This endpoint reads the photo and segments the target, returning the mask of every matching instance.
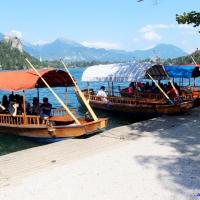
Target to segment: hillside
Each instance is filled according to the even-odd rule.
[[[168,59],[164,62],[166,63],[169,64],[171,63],[176,64],[188,64],[193,63],[193,61],[191,57],[192,56],[198,65],[199,63],[200,65],[200,50],[196,50],[195,52],[187,56],[184,56],[173,59]]]
[[[38,67],[39,65],[40,67],[40,61],[37,59],[29,55],[28,53],[24,52],[23,51],[23,55],[17,48],[13,48],[11,42],[0,41],[0,65],[1,69],[5,70],[18,69],[23,69],[27,68],[27,64],[24,59],[24,57],[27,57],[32,63]]]

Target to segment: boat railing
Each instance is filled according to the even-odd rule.
[[[52,108],[51,112],[51,116],[70,116],[68,114],[64,108]],[[70,110],[73,114],[75,117],[77,114],[77,113],[76,109],[70,109]]]
[[[42,121],[39,115],[19,115],[13,116],[10,114],[0,114],[0,124],[3,125],[12,125],[16,126],[21,125],[38,125],[42,124]],[[66,112],[64,108],[53,108],[52,111],[51,116],[65,116],[69,118],[70,118],[69,114],[67,113]],[[76,109],[71,109],[71,111],[76,117]]]
[[[39,125],[40,123],[40,116],[33,115],[29,115],[23,116],[25,115],[19,115],[13,116],[9,114],[0,114],[0,124],[7,125]]]
[[[121,97],[109,96],[108,95],[107,100],[112,103],[127,104],[135,105],[152,104],[156,103],[165,104],[166,102],[166,100],[162,98],[163,99],[150,99],[142,97],[135,96],[129,97]],[[96,96],[97,95],[89,95],[85,94],[85,97],[88,99],[95,101],[103,101],[101,102],[105,101],[104,98]]]

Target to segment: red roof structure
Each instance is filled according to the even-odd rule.
[[[31,70],[24,70],[20,71],[4,71],[0,72],[0,90],[15,91],[25,90],[37,88],[42,88],[46,87],[46,86],[41,79],[36,73],[35,71]],[[38,70],[39,73],[46,82],[52,87],[68,87],[73,86],[73,82],[70,77],[68,73],[62,70]]]

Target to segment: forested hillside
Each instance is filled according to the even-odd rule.
[[[0,65],[1,69],[5,70],[18,69],[25,69],[27,68],[27,64],[24,59],[24,57],[27,57],[32,63],[38,67],[39,65],[40,67],[40,61],[37,59],[31,56],[25,52],[21,53],[17,48],[13,48],[11,42],[1,41],[0,44]]]
[[[185,56],[173,59],[168,59],[164,62],[166,63],[177,64],[188,64],[193,63],[193,61],[191,57],[192,56],[198,65],[199,63],[200,65],[200,50],[196,50],[195,52],[187,56]]]

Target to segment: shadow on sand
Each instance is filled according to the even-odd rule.
[[[173,153],[167,155],[159,156],[151,155],[153,156],[135,156],[134,159],[143,166],[148,167],[155,167],[158,172],[158,178],[165,188],[170,190],[174,190],[185,196],[191,196],[192,195],[197,197],[197,195],[200,191],[200,119],[199,121],[200,113],[200,109],[198,108],[192,110],[188,113],[178,116],[166,116],[155,119],[148,120],[142,123],[137,123],[129,126],[130,131],[126,137],[126,139],[133,140],[143,136],[146,132],[147,135],[154,135],[155,139],[157,145],[162,145],[172,148]]]

